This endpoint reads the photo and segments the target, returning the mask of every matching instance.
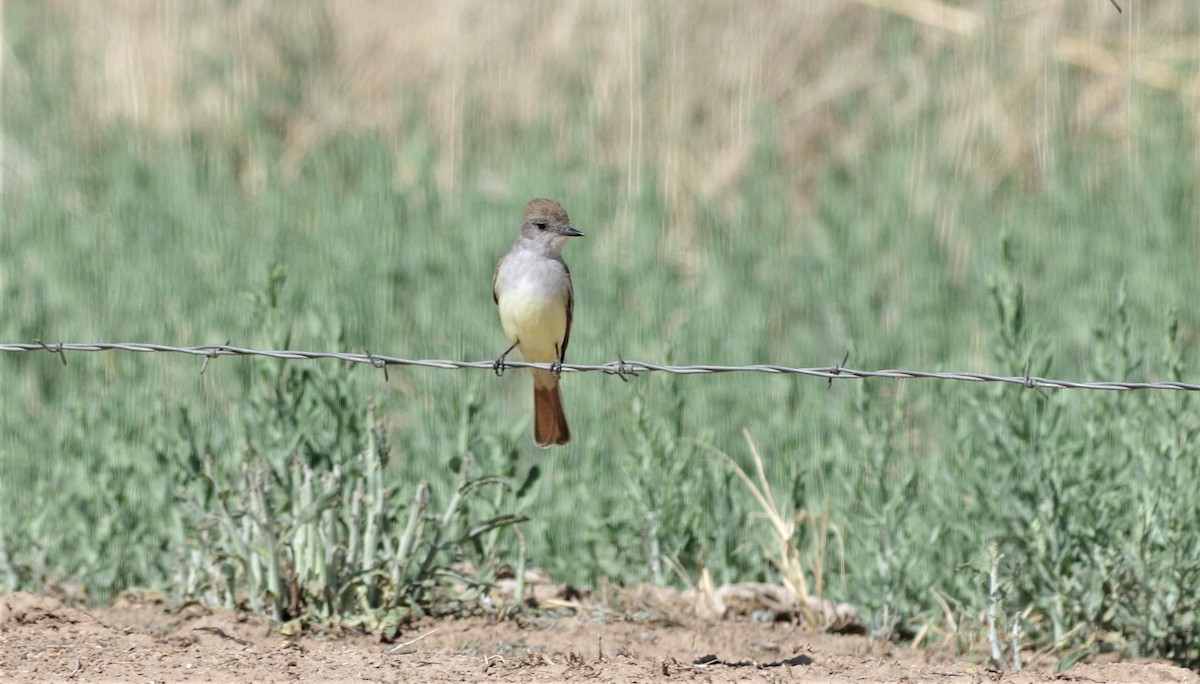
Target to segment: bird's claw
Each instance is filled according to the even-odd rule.
[[[514,343],[493,362],[493,370],[497,377],[501,377],[506,367],[505,363],[507,355],[514,349],[516,348],[518,343]]]

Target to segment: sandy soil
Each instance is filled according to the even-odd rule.
[[[727,621],[680,625],[567,617],[526,617],[499,623],[481,618],[417,622],[397,639],[398,644],[382,644],[364,636],[283,636],[258,617],[191,606],[173,610],[155,601],[122,600],[110,608],[94,610],[70,606],[48,596],[16,593],[0,597],[0,681],[39,682],[213,682],[217,681],[444,682],[475,681],[514,682],[590,681],[611,682],[935,682],[1200,682],[1199,675],[1164,663],[1087,663],[1057,675],[1046,662],[1017,673],[1000,672],[945,654],[875,642],[865,637],[804,633],[786,624]]]

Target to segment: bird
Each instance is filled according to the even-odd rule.
[[[541,448],[567,444],[571,438],[559,387],[559,377],[568,346],[573,318],[574,298],[570,272],[561,254],[570,238],[584,236],[572,224],[565,209],[555,200],[535,197],[526,204],[519,231],[511,249],[497,264],[493,279],[493,295],[504,332],[511,346],[494,362],[497,373],[501,373],[506,355],[516,348],[527,363],[551,363],[552,370],[531,369],[534,393],[533,442]]]

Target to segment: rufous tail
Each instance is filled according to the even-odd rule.
[[[533,437],[536,445],[543,448],[565,444],[570,441],[571,435],[564,412],[558,382],[556,377],[552,383],[534,382],[534,412]]]

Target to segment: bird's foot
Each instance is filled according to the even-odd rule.
[[[505,363],[507,355],[518,345],[514,343],[493,362],[493,370],[497,377],[501,377],[506,367],[506,363]]]
[[[563,362],[561,350],[560,351],[556,345],[556,358],[550,363],[550,370],[557,379],[561,377]]]

